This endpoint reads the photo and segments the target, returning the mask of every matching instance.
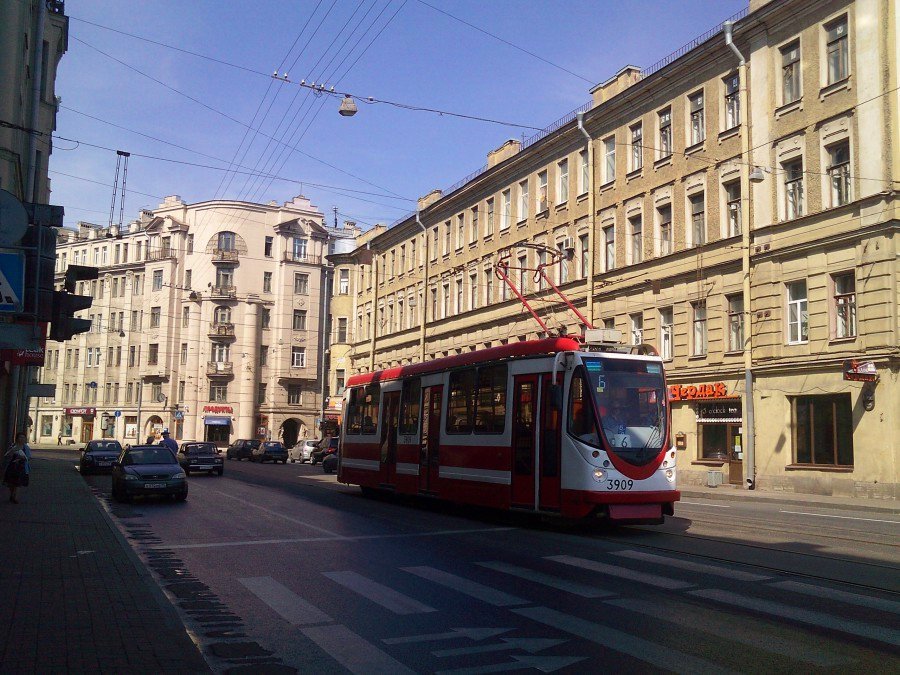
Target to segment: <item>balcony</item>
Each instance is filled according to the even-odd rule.
[[[213,263],[230,263],[234,264],[239,262],[239,256],[238,251],[234,250],[217,249],[212,252],[212,259]]]
[[[149,262],[158,261],[176,258],[176,252],[172,249],[158,249],[147,251],[145,261]]]
[[[236,287],[232,285],[219,285],[211,287],[210,293],[212,299],[232,299],[236,298]]]
[[[150,365],[144,371],[141,376],[144,381],[156,381],[160,382],[169,380],[169,372],[157,365]]]
[[[303,263],[317,265],[322,264],[322,257],[299,252],[285,252],[283,256],[283,262]]]
[[[222,362],[210,361],[207,365],[207,376],[211,378],[220,377],[233,377],[233,363],[229,362]]]
[[[210,325],[209,332],[209,337],[228,338],[235,338],[235,325],[232,323],[214,323]]]

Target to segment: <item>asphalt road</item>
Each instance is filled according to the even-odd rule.
[[[724,504],[702,499],[686,500],[664,526],[603,530],[410,500],[369,499],[308,464],[262,465],[226,461],[224,477],[191,476],[187,503],[143,502],[108,507],[178,607],[193,638],[202,645],[215,641],[220,647],[207,658],[218,672],[242,663],[275,671],[380,673],[599,672],[789,672],[823,670],[883,672],[900,670],[900,578],[897,553],[900,516],[740,502]],[[108,501],[109,477],[86,476],[100,499]],[[222,651],[223,638],[234,649]]]

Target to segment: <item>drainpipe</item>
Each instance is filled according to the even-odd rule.
[[[373,290],[372,311],[370,323],[370,329],[371,335],[369,371],[370,373],[375,371],[375,360],[377,321],[378,285],[379,281],[378,274],[378,267],[376,259],[378,252],[373,251],[371,262],[372,266]],[[370,244],[367,242],[367,249],[372,250]]]
[[[595,216],[594,164],[594,156],[592,138],[583,125],[584,111],[576,114],[578,128],[585,137],[587,142],[589,178],[588,183],[588,206],[589,210],[588,223],[589,228],[588,239],[589,257],[588,261],[587,308],[587,317],[590,325],[596,325],[594,309],[594,287],[595,241],[596,241],[594,224]]]
[[[425,227],[420,218],[420,212],[418,209],[415,214],[417,223],[421,229],[423,240],[421,250],[425,258],[425,275],[423,280],[422,301],[422,317],[420,331],[420,363],[424,363],[425,359],[426,337],[427,301],[426,300],[429,277],[429,257],[427,249],[427,236]]]
[[[727,20],[723,25],[726,44],[738,57],[741,135],[741,155],[748,167],[741,171],[742,198],[741,202],[742,268],[742,289],[744,328],[744,350],[745,391],[743,415],[743,444],[746,488],[750,490],[755,489],[755,437],[754,396],[752,362],[751,281],[750,253],[751,239],[750,206],[752,188],[749,176],[752,161],[750,155],[751,142],[750,135],[748,72],[748,68],[744,57],[733,41],[733,22]]]

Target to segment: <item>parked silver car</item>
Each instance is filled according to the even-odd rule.
[[[304,463],[311,461],[312,452],[317,449],[320,439],[308,439],[299,442],[290,449],[289,454],[290,461],[293,463],[297,461]]]

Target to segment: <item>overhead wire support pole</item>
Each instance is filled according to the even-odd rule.
[[[120,206],[118,224],[118,231],[120,234],[123,221],[124,211],[124,204],[126,189],[127,178],[128,160],[130,156],[130,153],[122,151],[117,151],[117,155],[124,158],[121,189],[120,200]]]
[[[117,151],[117,159],[111,202],[109,219],[108,228],[112,228],[114,219],[115,207],[118,190],[118,185],[122,156],[121,151]]]
[[[495,274],[500,279],[509,287],[522,303],[524,307],[528,310],[541,327],[545,334],[549,335],[549,331],[545,323],[533,309],[530,305],[527,300],[509,278],[507,272],[509,268],[508,263],[504,260],[500,260],[495,265]]]

